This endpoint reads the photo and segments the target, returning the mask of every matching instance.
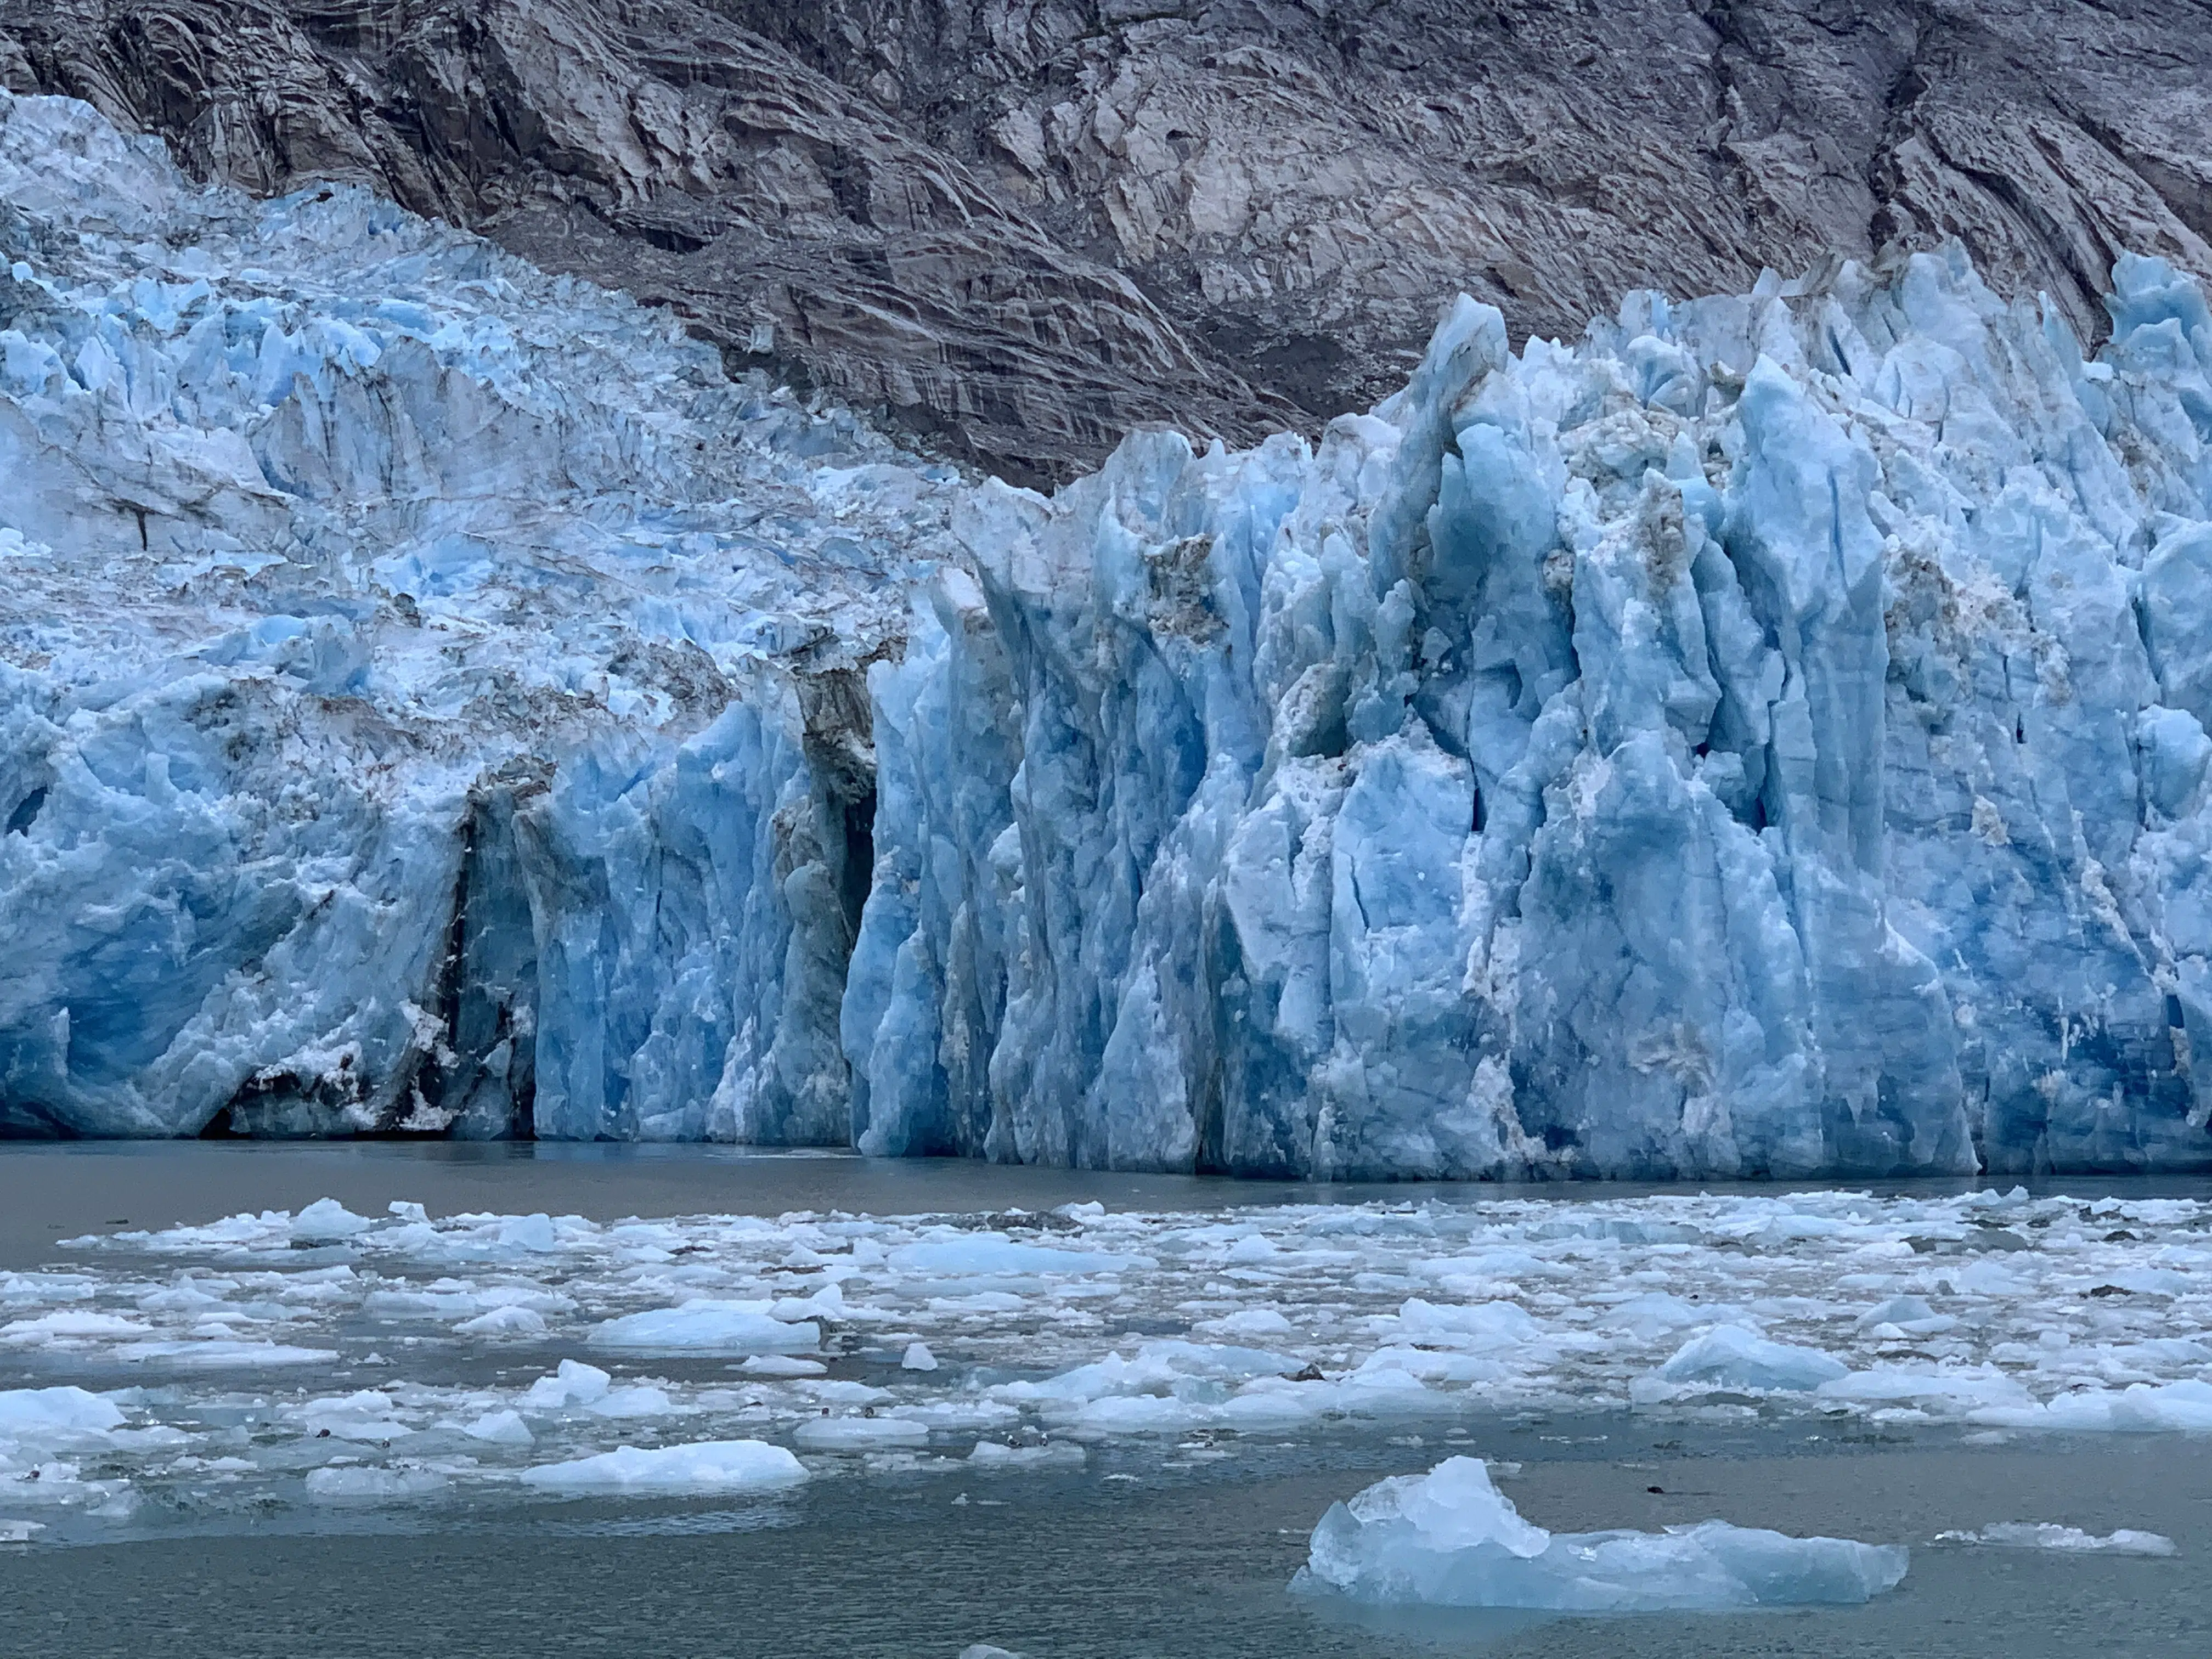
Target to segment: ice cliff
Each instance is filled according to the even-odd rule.
[[[263,204],[196,188],[77,104],[23,99],[1,106],[0,453],[0,1119],[81,1133],[384,1130],[856,1143],[867,1151],[1292,1175],[1804,1175],[2211,1164],[2212,956],[2212,322],[2199,289],[2155,260],[2119,260],[2111,343],[2087,362],[2056,308],[1998,302],[1958,254],[1680,305],[1640,294],[1575,345],[1509,345],[1497,312],[1462,301],[1404,391],[1369,413],[1236,454],[1147,431],[1051,500],[902,456],[852,420],[725,377],[672,320],[344,190]]]

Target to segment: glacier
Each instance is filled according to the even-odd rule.
[[[1497,312],[1462,300],[1401,392],[1370,411],[1236,453],[1149,430],[1050,499],[900,451],[854,416],[726,371],[674,315],[532,267],[350,188],[258,203],[183,180],[160,149],[66,100],[0,103],[0,1131],[94,1134],[408,1133],[858,1146],[863,1152],[1304,1177],[1787,1176],[2211,1167],[2212,855],[2212,319],[2197,283],[2155,259],[2118,260],[2109,341],[2088,356],[2053,307],[1995,297],[1958,247],[1684,303],[1636,294],[1576,342],[1510,344]]]

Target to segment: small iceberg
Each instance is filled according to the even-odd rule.
[[[1658,1369],[1657,1377],[1671,1384],[1699,1384],[1747,1389],[1809,1391],[1847,1375],[1850,1368],[1823,1351],[1771,1341],[1741,1326],[1723,1323],[1689,1341]]]
[[[525,1469],[519,1477],[524,1485],[556,1492],[587,1494],[603,1492],[673,1494],[768,1492],[799,1485],[808,1480],[807,1471],[787,1449],[753,1440],[685,1443],[649,1449],[623,1446],[614,1451]]]
[[[2076,1528],[2050,1522],[2004,1522],[1971,1531],[1945,1531],[1936,1535],[1937,1543],[2009,1548],[2029,1548],[2084,1553],[2106,1553],[2169,1558],[2179,1553],[2175,1540],[2163,1534],[2124,1528],[2103,1535],[2092,1534]]]
[[[1907,1549],[1824,1537],[1805,1539],[1713,1521],[1656,1534],[1627,1530],[1554,1534],[1526,1521],[1495,1488],[1483,1460],[1459,1455],[1425,1474],[1389,1478],[1331,1507],[1311,1534],[1309,1562],[1291,1581],[1294,1593],[1341,1595],[1371,1604],[1624,1613],[1861,1603],[1897,1585],[1908,1570]]]

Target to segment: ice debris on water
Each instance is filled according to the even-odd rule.
[[[262,204],[189,185],[161,151],[68,100],[0,102],[0,932],[18,947],[0,1007],[0,1127],[106,1133],[398,1132],[831,1144],[1091,1165],[1309,1176],[1771,1176],[2202,1166],[2212,1155],[2212,322],[2198,285],[2155,258],[2117,261],[2109,341],[2087,357],[2055,312],[1995,298],[1956,249],[1685,304],[1636,293],[1575,343],[1510,343],[1498,312],[1462,300],[1403,390],[1370,410],[1237,454],[1147,431],[1051,500],[916,461],[846,416],[735,384],[676,320],[343,187]],[[513,1249],[565,1248],[551,1224],[519,1218]]]
[[[311,1470],[370,1468],[438,1478],[467,1496],[510,1488],[521,1469],[589,1459],[621,1443],[754,1439],[801,1449],[821,1472],[954,1467],[1000,1478],[1083,1467],[1087,1447],[1154,1447],[1177,1461],[1342,1431],[1421,1439],[1496,1413],[1635,1412],[1657,1424],[1727,1424],[1756,1417],[2001,1432],[2212,1432],[2212,1205],[2200,1199],[1829,1191],[1536,1198],[1473,1188],[1374,1200],[1100,1214],[1027,1255],[962,1216],[697,1215],[611,1223],[556,1217],[556,1254],[517,1239],[519,1216],[388,1214],[364,1230],[301,1250],[287,1211],[73,1241],[70,1267],[0,1273],[0,1347],[13,1365],[81,1381],[0,1392],[0,1475],[11,1502],[88,1516],[144,1492],[179,1506],[292,1500]],[[515,1339],[471,1327],[502,1308],[541,1317],[538,1364],[501,1372]],[[315,1500],[409,1503],[410,1487],[333,1474]],[[801,1352],[744,1352],[751,1340],[787,1336]],[[916,1343],[939,1363],[934,1373],[902,1364]],[[594,1340],[611,1326],[636,1344]]]
[[[1863,1602],[1898,1584],[1908,1569],[1906,1548],[1823,1537],[1801,1538],[1713,1521],[1656,1534],[1627,1530],[1554,1534],[1526,1521],[1494,1486],[1482,1459],[1455,1455],[1422,1474],[1389,1478],[1331,1507],[1312,1534],[1308,1563],[1294,1578],[1292,1589],[1310,1594],[1335,1593],[1367,1602],[1588,1612],[1649,1612]]]
[[[2123,1528],[2101,1536],[2058,1523],[2004,1522],[1973,1530],[1945,1531],[1936,1534],[1936,1542],[1972,1546],[2049,1550],[2069,1553],[2169,1557],[2179,1553],[2174,1540],[2160,1534]]]

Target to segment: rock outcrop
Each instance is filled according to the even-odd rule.
[[[364,182],[414,210],[472,227],[538,264],[677,305],[737,363],[766,366],[1018,482],[1061,481],[1097,463],[1127,429],[1157,421],[1237,442],[1369,404],[1403,380],[1449,296],[1463,290],[1502,309],[1511,337],[1574,335],[1629,291],[1741,292],[1759,276],[1960,239],[2000,296],[2050,292],[2085,340],[2104,332],[2097,295],[2123,249],[2212,274],[2212,29],[2198,1],[1746,0],[1538,3],[1513,0],[0,0],[0,76],[11,89],[66,92],[172,142],[188,172],[270,194],[322,177]]]

